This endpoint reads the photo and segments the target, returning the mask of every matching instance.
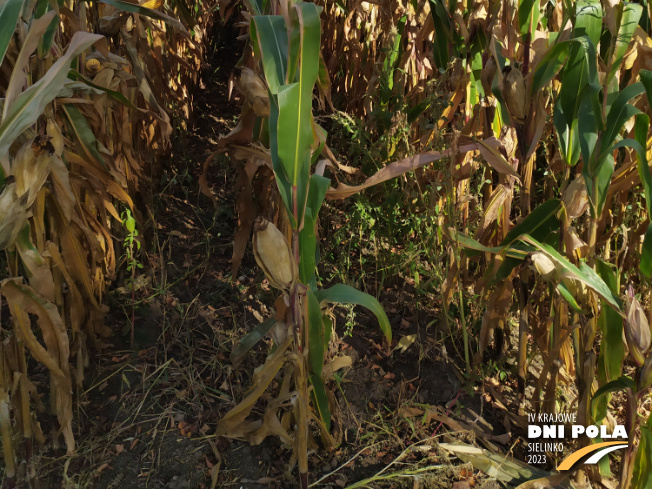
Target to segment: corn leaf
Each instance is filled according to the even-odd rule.
[[[319,73],[320,26],[319,9],[315,4],[300,2],[294,6],[299,19],[300,31],[300,63],[297,82],[281,86],[278,95],[277,143],[276,155],[282,164],[289,182],[293,189],[294,202],[288,212],[298,220],[297,225],[301,223],[306,201],[311,157],[310,151],[314,140],[312,128],[312,92]]]
[[[600,344],[600,349],[598,363],[598,375],[601,386],[622,376],[622,369],[625,353],[623,339],[623,319],[616,311],[607,304],[603,304],[598,320],[598,324],[603,336],[603,340]],[[616,270],[609,264],[602,260],[596,260],[596,270],[615,296],[619,291],[619,279]],[[598,422],[606,417],[608,403],[610,396],[606,395],[593,403],[594,419]]]
[[[652,457],[649,456],[652,452],[652,428],[650,425],[652,421],[648,421],[648,425],[641,426],[641,435],[635,460],[632,480],[631,485],[631,489],[646,489],[652,486]],[[651,415],[648,420],[652,420]]]
[[[607,285],[593,269],[584,263],[580,263],[579,268],[569,261],[556,250],[549,245],[540,243],[532,237],[526,235],[518,238],[525,243],[531,245],[537,250],[542,252],[548,256],[553,262],[560,273],[561,278],[566,278],[582,283],[594,291],[601,297],[615,310],[622,316],[624,316],[620,301],[616,295],[615,296]]]
[[[620,19],[617,35],[613,37],[613,43],[610,50],[611,56],[607,61],[609,68],[606,73],[604,86],[608,88],[611,80],[619,69],[624,56],[628,48],[633,35],[638,25],[643,10],[641,5],[631,2],[623,2],[616,5],[615,9],[621,10],[622,14],[618,16]]]
[[[6,90],[2,116],[2,120],[6,117],[9,110],[22,89],[27,83],[27,75],[25,68],[32,54],[36,49],[40,40],[45,33],[50,23],[57,13],[50,11],[42,17],[33,21],[22,45],[21,50],[12,70],[10,79]]]
[[[615,142],[626,122],[632,117],[640,113],[640,110],[628,103],[631,100],[644,92],[644,86],[640,83],[634,83],[629,85],[619,92],[612,103],[609,111],[607,117],[605,130],[601,138],[601,152],[611,152],[613,148],[610,148]],[[597,170],[591,167],[591,172],[593,173]]]
[[[314,290],[316,289],[315,273],[316,261],[316,253],[317,245],[315,229],[315,219],[313,215],[312,208],[308,207],[305,211],[304,218],[304,225],[299,234],[299,246],[300,252],[299,271],[299,275],[302,283],[307,284]]]
[[[241,362],[244,357],[254,346],[260,342],[275,325],[277,321],[275,317],[271,317],[258,324],[246,335],[245,335],[231,352],[230,359],[235,368]]]
[[[441,0],[429,0],[431,13],[434,23],[433,55],[436,66],[440,69],[445,70],[450,60],[449,49],[455,49],[454,37],[455,33],[451,21],[450,15],[446,10]],[[455,51],[454,55],[458,54]]]
[[[58,59],[41,79],[27,89],[17,97],[0,124],[0,159],[4,156],[13,142],[23,131],[36,122],[43,112],[45,106],[55,98],[66,79],[72,59],[104,36],[84,32],[75,33],[65,54]]]
[[[312,394],[315,402],[314,403],[325,429],[327,433],[330,432],[331,416],[328,398],[322,377],[312,373],[309,378],[313,389]]]
[[[534,68],[532,74],[532,80],[530,89],[533,94],[539,91],[553,79],[562,68],[568,59],[571,46],[577,42],[582,42],[578,39],[573,39],[555,44],[549,48]]]
[[[586,36],[594,46],[598,45],[602,31],[602,21],[603,23],[602,8],[600,2],[596,0],[579,0],[575,5],[575,22],[573,28],[573,37],[576,38]]]
[[[19,234],[16,241],[16,246],[27,272],[27,276],[32,287],[42,296],[50,302],[55,302],[55,286],[53,277],[49,265],[44,259],[40,252],[36,248],[32,242],[30,235],[30,228],[27,224]]]
[[[269,90],[273,95],[277,95],[281,86],[285,81],[287,68],[288,48],[287,32],[285,24],[285,19],[281,16],[261,15],[253,17],[251,25],[251,36],[255,51],[258,53],[262,63]]]
[[[0,30],[0,65],[2,65],[9,43],[15,31],[18,19],[23,7],[24,0],[6,0],[0,4],[0,26],[3,26]]]
[[[102,155],[101,155],[97,146],[97,140],[85,116],[73,104],[63,104],[63,109],[67,116],[72,128],[87,156],[96,164],[108,169]]]
[[[636,390],[636,383],[630,378],[626,376],[622,376],[609,382],[598,389],[593,396],[592,404],[599,401],[600,397],[615,392],[629,389]]]
[[[520,33],[523,35],[530,35],[537,31],[537,27],[541,13],[540,0],[520,0],[518,10],[518,18]]]
[[[356,304],[367,308],[375,315],[379,322],[381,330],[390,344],[391,343],[392,335],[391,327],[389,321],[385,312],[377,299],[348,285],[342,284],[337,284],[329,288],[317,291],[315,293],[316,298],[321,302],[348,304]]]

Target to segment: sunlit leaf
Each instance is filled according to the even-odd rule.
[[[329,288],[317,291],[316,290],[315,295],[320,302],[347,304],[356,304],[367,308],[375,315],[379,322],[380,327],[388,342],[391,342],[392,334],[390,323],[384,310],[378,301],[373,297],[350,286],[343,284],[337,284]]]

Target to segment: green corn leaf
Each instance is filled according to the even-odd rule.
[[[602,29],[602,23],[603,17],[602,12],[602,8],[599,1],[593,0],[580,0],[575,5],[575,20],[573,30],[573,38],[584,36],[588,37],[593,45],[597,46],[600,40]]]
[[[480,95],[485,96],[483,87],[481,81],[481,73],[483,68],[482,61],[482,51],[478,50],[473,56],[471,60],[471,65],[469,85],[467,95],[467,102],[474,105],[480,102]]]
[[[533,70],[532,75],[531,93],[535,93],[541,90],[559,72],[566,62],[569,56],[571,47],[574,43],[583,42],[583,39],[573,39],[555,44],[550,47],[536,65]]]
[[[623,338],[623,318],[612,308],[608,304],[603,304],[598,320],[598,324],[603,338],[600,344],[600,351],[598,361],[598,376],[601,386],[622,376],[622,368],[625,354]],[[599,258],[596,262],[596,271],[605,282],[615,296],[619,291],[619,279],[616,268]],[[598,422],[606,417],[608,403],[611,395],[604,395],[593,404],[594,414],[594,419]]]
[[[564,115],[566,113],[567,121],[570,123],[571,118],[575,117],[577,113],[582,100],[580,96],[587,86],[592,83],[596,84],[596,91],[599,90],[595,47],[588,38],[582,37],[573,42],[569,48],[569,57],[565,65],[561,78],[562,82],[559,95],[558,103],[561,103]]]
[[[535,32],[538,24],[541,13],[540,0],[519,0],[518,17],[519,27],[521,35],[531,34]]]
[[[342,284],[338,284],[326,289],[316,291],[315,295],[320,302],[351,304],[356,304],[367,308],[375,315],[379,322],[381,330],[389,342],[391,342],[392,334],[390,323],[385,312],[377,299],[348,285]]]
[[[230,359],[235,368],[240,364],[245,355],[257,344],[262,340],[277,322],[275,317],[271,317],[253,327],[253,330],[243,337],[235,348],[231,351]]]
[[[638,144],[635,148],[637,155],[637,166],[640,180],[643,185],[646,203],[646,208],[648,213],[648,217],[652,216],[652,174],[650,171],[646,150],[647,144],[647,137],[649,126],[649,117],[645,114],[640,114],[636,115],[635,130],[635,139]]]
[[[256,16],[252,19],[251,26],[251,38],[254,45],[254,51],[258,54],[261,59],[265,76],[269,90],[274,95],[278,94],[280,86],[285,83],[287,69],[288,47],[287,30],[285,24],[285,19],[281,16],[274,16],[267,15],[263,16]]]
[[[548,235],[554,230],[559,228],[559,221],[556,215],[562,207],[562,202],[557,199],[552,199],[545,202],[536,208],[531,212],[518,224],[512,228],[500,244],[504,246],[511,243],[523,234],[527,234],[541,241],[545,241]]]
[[[646,70],[640,70],[639,75],[646,92],[648,103],[650,105],[652,105],[652,71]]]
[[[103,37],[103,36],[84,32],[75,33],[65,54],[58,59],[41,79],[29,87],[16,98],[0,125],[0,158],[5,155],[13,141],[26,129],[37,121],[43,112],[45,106],[57,96],[66,79],[72,59]]]
[[[578,145],[580,138],[581,128],[578,123],[578,113],[579,109],[584,97],[598,92],[600,88],[598,82],[595,47],[588,37],[581,37],[573,40],[569,47],[569,54],[561,76],[562,83],[556,103],[553,120],[560,142],[560,149],[566,163],[572,166],[576,164],[579,159]],[[597,128],[600,124],[598,120],[592,120]]]
[[[641,271],[645,276],[649,277],[652,273],[652,224],[649,224],[644,237],[640,263],[639,267]]]
[[[309,350],[308,357],[310,368],[310,372],[321,377],[324,359],[324,354],[326,350],[324,326],[323,324],[320,303],[315,293],[309,289],[307,291],[308,313],[308,320]]]
[[[617,296],[613,293],[607,285],[593,269],[584,263],[580,263],[579,267],[575,266],[550,245],[540,243],[535,239],[530,236],[521,236],[519,239],[547,255],[554,263],[562,278],[566,278],[580,282],[597,293],[601,297],[622,316],[624,314],[622,310],[621,303]]]
[[[76,80],[89,86],[95,89],[100,90],[104,92],[111,98],[130,108],[144,112],[150,112],[140,108],[135,105],[120,92],[95,84],[76,70],[70,70],[69,77],[74,80]]]
[[[637,163],[639,176],[644,188],[646,206],[649,218],[652,217],[652,176],[647,159],[647,155],[645,151],[637,151],[638,158]],[[649,278],[652,274],[652,225],[649,225],[646,231],[643,243],[640,265],[641,272]],[[642,148],[647,148],[647,135],[649,127],[649,117],[645,114],[636,115],[635,134],[636,140]],[[641,81],[646,91],[648,106],[652,106],[652,72],[647,70],[641,70],[640,75]]]
[[[626,376],[622,376],[607,383],[599,388],[595,393],[592,400],[592,405],[599,401],[600,397],[613,392],[621,391],[629,389],[634,390],[636,389],[636,385],[634,381],[630,378]]]
[[[286,207],[292,226],[297,227],[292,210],[292,185],[283,164],[278,155],[278,127],[279,113],[278,92],[285,82],[287,68],[288,46],[287,31],[284,17],[278,16],[257,15],[253,18],[250,25],[250,31],[254,51],[261,60],[265,77],[270,94],[269,142],[275,176],[280,193]]]
[[[392,45],[383,62],[382,76],[384,80],[380,83],[383,88],[381,92],[381,104],[387,104],[392,96],[395,69],[400,57],[401,43],[407,17],[405,15],[400,18],[396,27],[396,34]]]
[[[545,202],[536,208],[525,217],[522,222],[513,227],[501,243],[502,247],[511,246],[510,250],[513,251],[519,250],[520,256],[512,256],[508,253],[495,276],[493,280],[498,281],[506,279],[517,265],[521,262],[523,258],[528,252],[527,247],[523,246],[519,243],[513,243],[520,236],[526,234],[531,236],[540,241],[546,241],[552,232],[559,229],[560,224],[557,215],[563,205],[561,201],[557,199],[552,199]]]
[[[63,104],[63,109],[67,116],[73,130],[86,154],[92,162],[98,165],[102,165],[106,169],[108,169],[104,160],[97,147],[97,140],[88,122],[82,113],[72,104]]]
[[[435,64],[439,69],[445,69],[450,61],[449,48],[455,48],[453,28],[451,23],[450,16],[446,10],[441,0],[429,0],[430,4],[430,9],[434,24],[434,38],[433,53]]]
[[[6,0],[0,4],[0,26],[3,26],[0,29],[0,65],[2,65],[9,43],[15,31],[19,17],[23,7],[24,0]]]
[[[598,98],[599,86],[594,84],[586,86],[582,93],[577,96],[580,100],[579,111],[577,112],[579,139],[582,158],[585,162],[585,166],[588,168],[598,140],[598,132],[600,128],[599,119],[601,119],[601,115]],[[564,112],[567,118],[572,114]]]
[[[558,139],[560,152],[567,165],[573,166],[579,161],[580,155],[580,150],[578,124],[578,118],[574,118],[569,126],[561,105],[556,103],[553,113],[553,122]]]
[[[607,151],[611,152],[611,147],[615,142],[627,121],[632,117],[640,113],[640,110],[627,102],[644,92],[644,86],[640,83],[633,83],[620,91],[612,103],[607,116],[605,131],[602,135],[601,142],[601,150],[603,153]]]
[[[284,168],[288,180],[292,188],[294,201],[290,212],[300,224],[304,211],[309,181],[311,150],[314,140],[312,125],[312,95],[319,71],[320,27],[319,9],[315,4],[300,2],[294,5],[300,28],[300,45],[299,54],[301,62],[297,72],[298,78],[297,82],[279,87],[278,95],[277,144],[277,155]]]
[[[614,170],[614,159],[612,154],[605,155],[592,165],[585,165],[583,168],[583,174],[587,187],[587,194],[592,205],[590,207],[591,213],[594,217],[602,214],[603,207],[606,200],[608,190]],[[594,173],[590,173],[591,168],[595,168]]]
[[[649,415],[648,426],[641,426],[641,435],[635,460],[631,485],[631,489],[646,489],[652,487],[652,430],[650,426],[652,416]]]
[[[312,208],[315,216],[318,214],[325,197],[326,193],[330,186],[330,179],[316,174],[312,174],[310,180],[310,185],[308,195],[307,207]]]
[[[315,229],[315,220],[312,209],[313,208],[307,207],[304,214],[304,225],[299,234],[299,248],[300,252],[299,271],[299,276],[302,283],[309,285],[312,290],[316,289],[315,271],[316,263],[316,251],[317,245]]]
[[[609,66],[605,79],[605,86],[609,86],[611,80],[619,69],[624,56],[628,48],[642,13],[642,6],[632,2],[621,2],[614,8],[623,13],[619,15],[620,21],[618,28],[618,33],[613,39],[613,43],[610,49],[610,56],[608,60]]]
[[[603,339],[600,349],[600,353],[605,362],[605,367],[606,381],[610,381],[617,378],[621,375],[623,362],[625,355],[622,332],[623,324],[623,320],[613,308],[605,304],[602,310],[605,314],[599,317],[604,320],[601,324],[603,335]],[[620,283],[617,269],[601,259],[596,259],[596,271],[608,286],[614,296],[618,295],[620,288]]]
[[[315,374],[309,376],[312,387],[313,387],[312,394],[315,406],[317,408],[319,415],[325,426],[327,431],[330,431],[331,417],[328,398],[325,387],[321,378],[321,377]]]
[[[637,165],[640,179],[643,185],[648,216],[652,216],[652,175],[649,168],[646,152],[646,146],[647,132],[649,125],[649,118],[645,113],[636,115],[635,134],[636,140],[629,139],[625,139],[614,145],[612,149],[616,149],[620,147],[629,147],[635,150],[637,155]],[[652,235],[651,226],[648,226],[644,238],[642,252],[639,267],[642,273],[648,277],[652,274]]]
[[[281,197],[286,207],[287,213],[293,228],[296,228],[298,225],[294,218],[292,202],[293,188],[286,173],[285,169],[278,155],[278,127],[279,109],[277,99],[278,98],[270,93],[270,116],[268,120],[269,141],[270,151],[272,159],[274,174]]]
[[[495,254],[502,254],[508,258],[513,258],[517,260],[517,263],[525,259],[532,249],[518,248],[516,246],[494,247],[488,247],[471,238],[460,233],[452,229],[444,230],[444,235],[450,240],[455,242],[464,248],[474,251]]]
[[[557,289],[560,293],[562,297],[566,300],[573,310],[581,313],[583,311],[580,305],[572,294],[572,292],[568,289],[566,285],[560,282],[557,286]]]

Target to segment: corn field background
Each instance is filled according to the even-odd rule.
[[[218,487],[475,488],[652,488],[652,294],[652,192],[650,112],[652,108],[652,4],[645,2],[537,0],[407,0],[401,1],[187,0],[0,0],[0,363],[0,482],[3,488],[214,488]],[[627,446],[596,463],[557,473],[557,465],[574,451],[605,439],[564,439],[563,450],[545,449],[533,457],[528,445],[528,414],[573,415],[578,424],[626,428]]]

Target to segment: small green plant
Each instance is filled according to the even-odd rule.
[[[126,270],[131,273],[130,287],[132,296],[131,307],[131,343],[133,346],[134,335],[135,313],[135,274],[137,269],[142,269],[143,265],[136,259],[135,252],[140,251],[141,243],[137,238],[139,234],[136,228],[136,222],[132,215],[130,210],[126,209],[121,215],[122,224],[127,233],[124,239],[124,253],[123,257],[127,266]]]

